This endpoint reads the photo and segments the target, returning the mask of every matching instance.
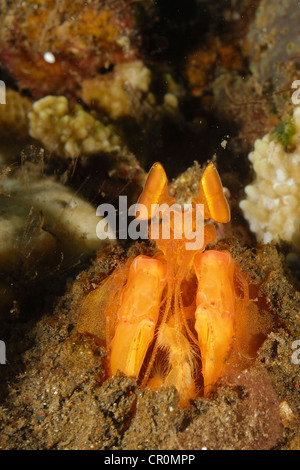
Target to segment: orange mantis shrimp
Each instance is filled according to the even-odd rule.
[[[157,251],[153,257],[142,255],[129,259],[123,267],[116,269],[108,279],[106,288],[110,293],[104,312],[106,324],[106,344],[108,352],[108,369],[110,377],[115,375],[118,370],[137,379],[141,386],[155,389],[172,385],[176,387],[180,398],[180,406],[185,406],[202,392],[205,397],[209,395],[219,378],[224,375],[225,363],[234,339],[236,315],[239,309],[244,309],[249,302],[248,283],[236,267],[229,251],[205,250],[206,246],[216,239],[216,230],[213,224],[197,224],[197,218],[223,223],[230,222],[230,211],[218,173],[213,163],[209,163],[201,177],[199,195],[192,199],[191,207],[188,211],[191,223],[190,232],[183,231],[178,207],[168,213],[169,236],[163,236],[166,209],[174,207],[175,199],[168,194],[167,177],[161,164],[157,163],[151,168],[138,203],[138,220],[149,220],[149,236],[156,242]],[[104,288],[100,287],[88,295],[83,305],[84,315],[93,316],[103,295]],[[202,243],[191,243],[193,237],[201,239]],[[150,223],[156,217],[156,225]]]

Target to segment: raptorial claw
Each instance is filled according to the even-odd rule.
[[[230,350],[233,341],[235,314],[234,262],[229,252],[223,251],[208,250],[195,256],[194,263],[195,270],[198,280],[198,285],[196,301],[195,323],[195,327],[198,337],[202,361],[202,372],[204,379],[204,396],[207,396],[218,379],[223,375],[225,366],[224,362]]]
[[[160,261],[140,254],[132,263],[129,271],[128,280],[121,293],[121,301],[117,316],[113,339],[112,338],[110,349],[110,364],[111,374],[113,375],[119,370],[129,376],[133,376],[138,377],[142,365],[148,348],[154,337],[154,333],[159,314],[161,298],[162,292],[166,283],[166,266]]]

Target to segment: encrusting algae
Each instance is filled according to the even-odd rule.
[[[138,32],[135,27],[135,20],[134,15],[125,0],[106,0],[99,2],[95,0],[87,2],[65,0],[58,2],[54,0],[42,0],[38,2],[30,0],[15,4],[7,0],[1,0],[0,7],[0,61],[18,83],[20,89],[25,89],[30,91],[33,97],[37,99],[50,94],[74,96],[80,96],[82,81],[86,78],[94,77],[114,64],[135,59],[137,54]],[[50,53],[51,60],[48,59]]]

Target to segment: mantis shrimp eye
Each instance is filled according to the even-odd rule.
[[[146,220],[150,218],[151,210],[151,204],[157,204],[166,203],[170,205],[174,204],[174,199],[169,196],[167,186],[168,180],[165,171],[163,167],[160,163],[156,162],[151,168],[148,175],[143,191],[138,201],[141,206],[140,211],[138,218],[142,220]]]
[[[224,196],[222,183],[218,173],[213,163],[209,163],[204,172],[201,179],[200,186],[199,196],[195,200],[196,203],[204,203],[205,209],[206,218],[212,218],[215,222],[224,223],[228,223],[231,218],[230,213],[230,209],[227,200]]]

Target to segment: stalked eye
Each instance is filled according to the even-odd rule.
[[[204,197],[211,220],[212,219],[216,222],[222,223],[226,223],[230,221],[230,209],[226,197],[224,196],[222,183],[218,172],[213,163],[209,163],[204,172],[201,179],[201,186],[199,196],[202,191],[204,196]]]
[[[142,193],[138,201],[141,206],[140,211],[138,218],[142,220],[146,220],[151,218],[151,204],[161,204],[166,203],[170,205],[174,204],[174,199],[169,196],[167,186],[168,180],[164,169],[162,165],[157,162],[152,166],[150,170]]]
[[[202,176],[200,183],[200,188],[198,196],[192,199],[194,205],[199,204],[204,204],[204,218],[213,220],[220,223],[226,223],[230,221],[230,209],[226,197],[224,196],[222,183],[217,170],[213,163],[211,161],[206,168]]]

